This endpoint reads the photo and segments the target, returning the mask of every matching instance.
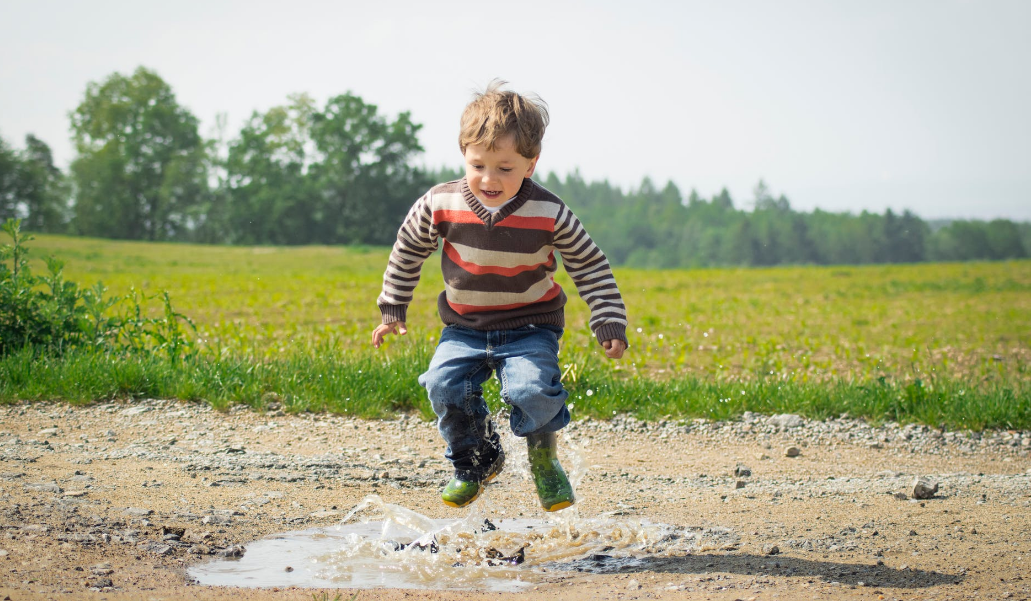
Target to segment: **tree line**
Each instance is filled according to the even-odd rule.
[[[199,134],[199,120],[178,102],[171,87],[154,71],[141,67],[128,76],[117,73],[88,85],[82,100],[69,117],[76,154],[67,173],[56,167],[48,144],[30,134],[20,150],[0,137],[0,220],[19,218],[25,230],[110,238],[233,244],[271,244],[390,245],[410,205],[432,184],[461,176],[461,171],[420,169],[413,161],[423,150],[418,141],[419,126],[406,111],[391,119],[351,92],[335,96],[320,106],[306,94],[291,95],[283,105],[252,114],[239,131],[230,136],[223,116],[209,139]],[[794,211],[785,195],[775,197],[761,180],[746,205],[738,208],[726,189],[708,199],[692,190],[685,198],[672,181],[660,188],[647,178],[628,192],[605,181],[587,182],[576,172],[562,178],[552,172],[540,180],[573,208],[615,264],[648,267],[802,264],[843,264],[1014,259],[1031,255],[1031,224],[1002,220],[929,223],[908,211],[862,214]]]

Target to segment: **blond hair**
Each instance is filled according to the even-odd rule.
[[[494,78],[483,93],[477,92],[462,113],[459,143],[462,154],[469,145],[483,145],[492,152],[498,141],[509,134],[513,135],[517,152],[525,158],[534,158],[540,154],[542,141],[549,119],[547,104],[536,95],[523,95],[502,89],[508,82]]]

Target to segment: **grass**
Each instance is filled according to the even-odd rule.
[[[586,327],[587,311],[563,273],[559,280],[571,295],[560,358],[575,414],[602,417],[627,411],[643,418],[731,418],[744,411],[793,412],[820,418],[844,413],[867,418],[980,429],[986,427],[1031,428],[1031,261],[892,266],[650,271],[616,270],[631,318],[631,349],[621,362],[606,362]],[[274,400],[292,411],[333,411],[377,418],[406,410],[433,417],[415,378],[429,361],[439,329],[435,295],[443,288],[435,257],[427,264],[409,318],[409,334],[375,351],[367,340],[379,318],[375,301],[389,249],[225,247],[119,242],[40,235],[30,248],[37,259],[50,253],[65,261],[65,276],[87,287],[100,280],[114,293],[169,291],[176,309],[197,323],[199,355],[175,363],[153,356],[116,356],[78,351],[56,360],[26,351],[0,361],[0,401],[61,399],[78,404],[108,398],[153,397],[201,400],[222,408],[238,402],[261,407]]]

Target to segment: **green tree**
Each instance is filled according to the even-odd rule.
[[[310,129],[315,103],[308,95],[290,95],[291,104],[272,108],[263,114],[255,112],[242,129],[238,138],[229,144],[226,169],[228,204],[229,240],[234,243],[255,244],[301,244],[315,241],[311,238],[317,221],[332,217],[318,213],[308,172],[312,159]]]
[[[191,210],[201,200],[206,188],[204,145],[198,131],[198,120],[185,108],[179,105],[170,86],[153,71],[140,67],[130,76],[114,73],[101,83],[92,82],[87,87],[84,99],[71,114],[71,128],[78,155],[71,167],[77,193],[74,210],[74,228],[82,234],[125,239],[163,240],[176,238],[189,228]]]
[[[50,147],[32,134],[28,134],[25,141],[26,147],[21,151],[14,150],[0,138],[0,220],[12,218],[21,219],[27,230],[46,232],[59,232],[64,230],[67,220],[67,205],[69,190],[66,177],[54,164]]]
[[[0,222],[19,217],[19,207],[21,200],[21,161],[16,151],[11,147],[0,136]]]
[[[378,108],[349,93],[330,98],[324,109],[311,115],[311,136],[316,150],[312,173],[318,193],[315,211],[319,218],[315,220],[315,240],[325,243],[364,244],[390,244],[396,236],[398,227],[414,201],[424,192],[429,182],[424,174],[410,165],[409,161],[423,150],[416,136],[421,126],[412,122],[408,112],[402,112],[393,122],[378,113]]]

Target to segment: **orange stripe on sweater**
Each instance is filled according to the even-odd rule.
[[[546,231],[554,231],[555,219],[547,217],[524,217],[512,214],[497,223],[497,227],[507,227],[521,229],[530,229]]]
[[[444,222],[457,223],[476,223],[483,224],[482,220],[474,212],[467,210],[438,210],[433,212],[433,224],[439,224]]]

